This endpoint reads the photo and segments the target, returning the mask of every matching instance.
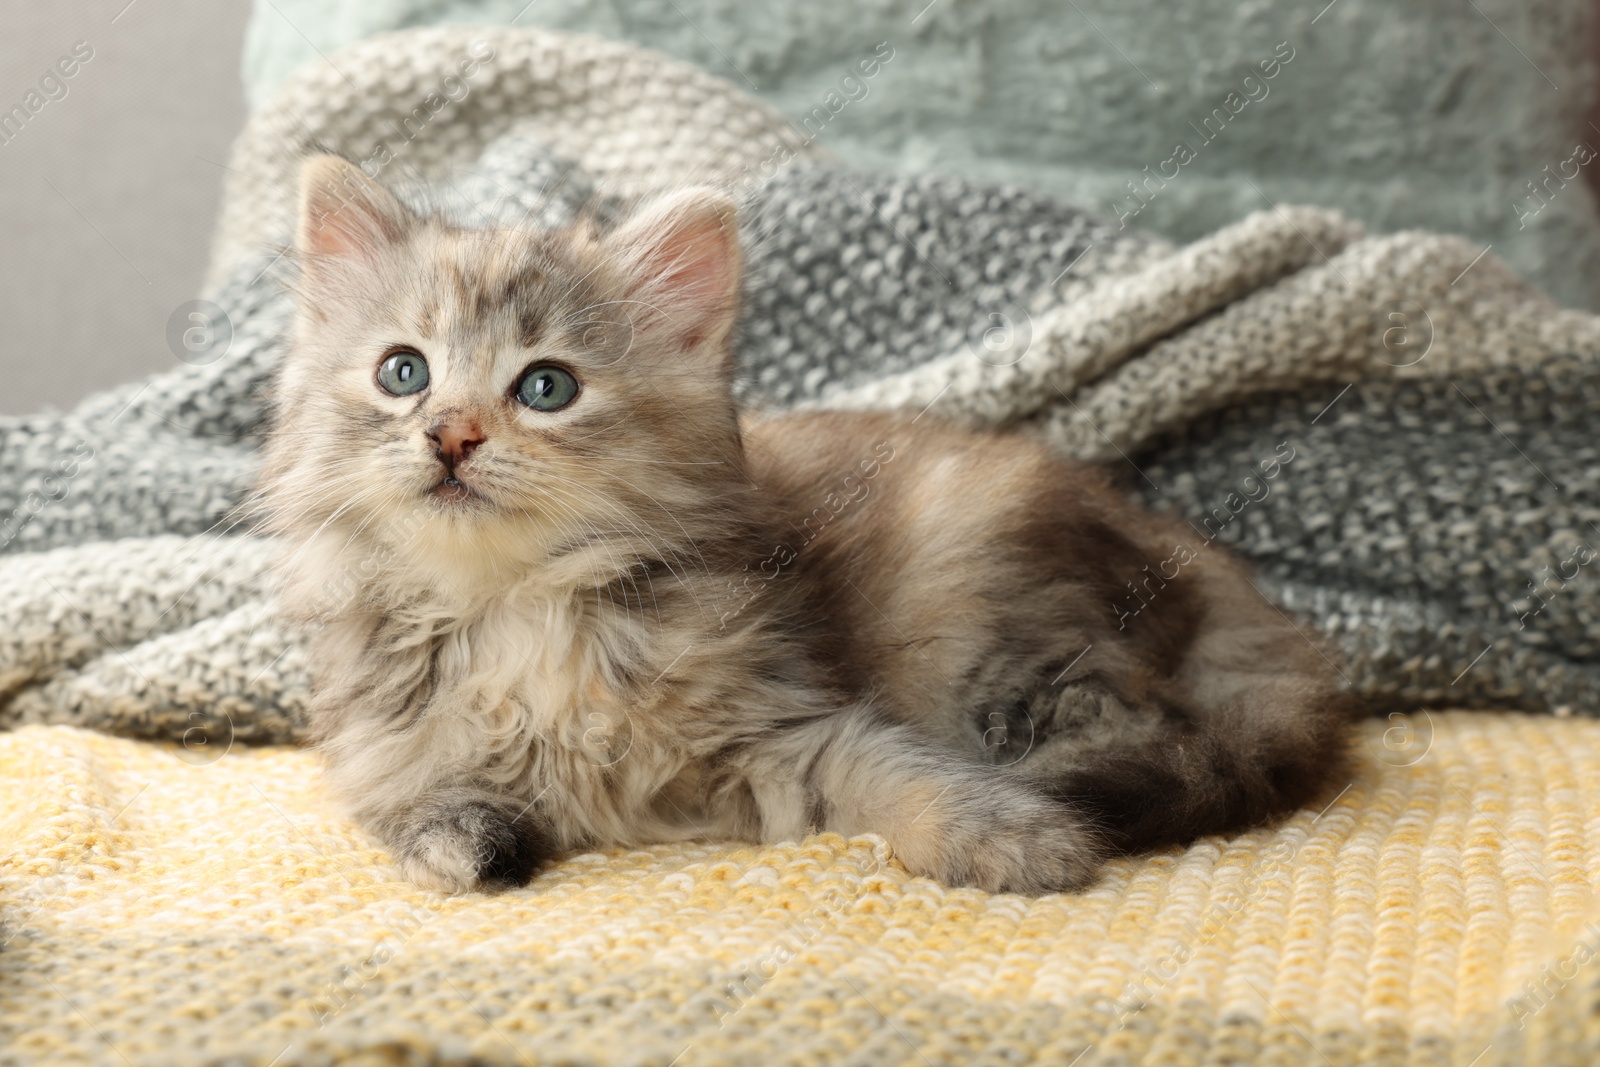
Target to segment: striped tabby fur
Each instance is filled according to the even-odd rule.
[[[450,890],[524,883],[547,858],[566,850],[702,837],[779,841],[819,830],[880,833],[909,870],[951,884],[1036,894],[1085,886],[1106,854],[1246,825],[1307,801],[1338,768],[1344,717],[1323,651],[1254,591],[1239,565],[1212,547],[1151,588],[1147,566],[1171,556],[1186,528],[1133,509],[1095,471],[1064,462],[1029,441],[889,415],[740,416],[730,395],[740,264],[732,204],[713,190],[690,190],[643,208],[608,232],[586,222],[562,231],[462,230],[414,213],[344,160],[318,155],[302,171],[297,334],[283,372],[259,499],[270,526],[284,538],[282,603],[316,625],[314,730],[335,792],[419,882]],[[580,392],[560,410],[538,411],[515,398],[524,370],[544,364],[572,373]],[[426,359],[427,388],[393,396],[377,383],[377,366],[397,351]],[[1131,582],[1144,583],[1151,601],[1135,618],[1118,617]]]

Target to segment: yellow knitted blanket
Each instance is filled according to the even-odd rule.
[[[1589,1065],[1600,1061],[1600,988],[1591,959],[1600,943],[1600,722],[1452,712],[1369,724],[1349,788],[1275,828],[1113,864],[1089,892],[1032,899],[945,888],[907,875],[877,839],[825,835],[773,848],[713,844],[570,856],[517,892],[442,898],[408,886],[382,851],[329,806],[314,754],[292,748],[187,750],[48,725],[0,735],[0,1062],[63,1064],[731,1064],[1316,1064]]]

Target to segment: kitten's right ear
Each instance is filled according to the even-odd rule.
[[[357,166],[335,155],[323,154],[309,157],[301,167],[299,186],[299,214],[296,244],[297,251],[307,259],[332,258],[372,258],[403,238],[416,218],[390,191],[363,174]]]
[[[736,235],[736,207],[726,195],[710,187],[693,187],[652,203],[616,229],[607,241],[627,277],[628,295],[638,308],[637,321],[639,329],[685,352],[703,348],[722,358],[730,355],[725,344],[737,318],[741,272],[740,249]]]

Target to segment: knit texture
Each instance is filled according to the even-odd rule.
[[[1257,563],[1262,589],[1336,638],[1351,689],[1379,705],[1598,710],[1600,611],[1600,465],[1590,428],[1600,422],[1600,317],[1554,307],[1481,249],[1455,238],[1419,233],[1373,237],[1333,212],[1291,207],[1259,213],[1181,249],[1037,194],[954,179],[858,174],[810,156],[778,116],[709,75],[627,46],[539,31],[438,29],[378,37],[305,70],[250,122],[235,151],[214,266],[218,345],[199,348],[179,370],[92,396],[70,413],[0,420],[0,541],[0,647],[0,724],[62,721],[140,737],[289,741],[301,735],[305,706],[304,637],[273,620],[261,564],[269,553],[232,515],[253,479],[265,400],[283,350],[291,308],[281,285],[295,161],[313,144],[345,151],[422,201],[470,221],[563,220],[585,202],[610,216],[652,182],[719,181],[741,198],[747,270],[740,392],[754,405],[901,409],[1042,435],[1069,454],[1112,464],[1135,495],[1189,518],[1197,545],[1230,543]],[[1295,457],[1268,481],[1258,467],[1286,450]]]
[[[413,888],[364,834],[331,811],[311,752],[242,746],[219,754],[39,725],[0,735],[0,887],[6,910],[0,964],[0,1063],[97,1064],[679,1064],[1133,1065],[1282,1064],[1580,1067],[1600,1060],[1597,969],[1600,868],[1600,724],[1578,719],[1446,712],[1369,724],[1350,786],[1278,827],[1113,864],[1087,892],[1035,899],[950,889],[907,875],[877,838],[824,835],[766,848],[709,844],[568,856],[521,891],[443,899]]]
[[[763,849],[715,843],[565,858],[512,894],[435,899],[402,882],[386,854],[331,810],[310,752],[261,744],[300,737],[306,698],[304,638],[274,618],[265,542],[236,527],[229,510],[246,492],[289,312],[272,243],[284,241],[294,158],[311,143],[374,159],[372,137],[392,137],[383,177],[463,218],[563,218],[584,201],[609,214],[647,185],[718,180],[741,196],[749,270],[740,389],[753,405],[902,408],[1043,436],[1071,454],[1111,462],[1137,494],[1190,516],[1198,539],[1230,541],[1256,560],[1264,589],[1335,636],[1352,688],[1372,701],[1595,711],[1597,584],[1573,543],[1599,544],[1597,318],[1555,308],[1473,244],[1423,233],[1371,238],[1335,213],[1290,207],[1261,213],[1181,249],[1025,191],[948,179],[859,175],[794,150],[782,120],[716,79],[627,47],[528,30],[403,33],[356,46],[290,81],[239,140],[210,290],[228,337],[172,373],[93,396],[71,412],[0,421],[0,621],[0,795],[0,1062],[231,1063],[1075,1063],[1590,1064],[1600,1055],[1593,968],[1600,919],[1600,724],[1573,717],[1441,713],[1370,723],[1349,790],[1275,828],[1118,863],[1087,893],[1034,900],[945,889],[907,876],[877,840],[823,836]],[[467,56],[480,56],[471,93],[418,125],[412,108]]]

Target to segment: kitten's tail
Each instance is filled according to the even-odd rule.
[[[1333,795],[1350,774],[1349,731],[1361,708],[1339,685],[1340,671],[1333,651],[1298,627],[1232,571],[1231,561],[1216,560],[1200,572],[1203,614],[1175,672],[1135,697],[1070,684],[1059,691],[1057,720],[1083,719],[1082,701],[1095,699],[1094,719],[1125,716],[1126,726],[1090,747],[1069,735],[1049,737],[1016,770],[1058,799],[1070,802],[1101,827],[1109,843],[1120,850],[1136,851],[1244,829]]]
[[[1055,798],[1072,804],[1102,831],[1108,844],[1119,851],[1137,852],[1172,844],[1185,844],[1203,835],[1241,831],[1312,803],[1332,791],[1350,770],[1346,725],[1352,717],[1352,703],[1338,694],[1276,694],[1174,721],[1156,744],[1097,752],[1089,760],[1051,761],[1047,752],[1029,775]]]

